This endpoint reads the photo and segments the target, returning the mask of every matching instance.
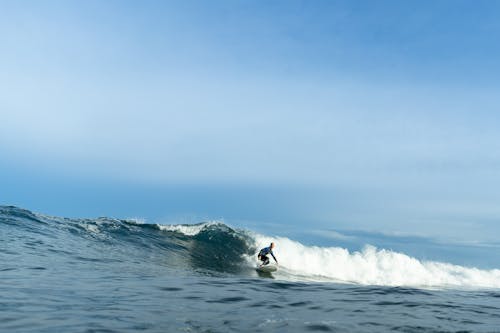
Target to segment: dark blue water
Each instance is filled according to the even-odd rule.
[[[170,331],[193,332],[302,332],[309,331],[334,332],[500,332],[500,291],[494,281],[498,270],[483,271],[449,265],[438,266],[433,273],[447,278],[434,279],[435,286],[411,287],[412,279],[395,279],[394,272],[425,274],[419,265],[393,268],[377,263],[381,271],[369,271],[358,258],[369,260],[371,253],[349,254],[344,265],[333,266],[346,271],[336,273],[324,270],[306,277],[284,253],[279,257],[282,267],[276,274],[259,276],[252,266],[252,258],[261,240],[250,232],[234,229],[222,224],[208,224],[191,227],[166,227],[105,218],[92,220],[49,217],[13,207],[0,207],[0,277],[0,332],[165,332]],[[352,270],[351,264],[360,266],[366,275],[351,283],[337,281]],[[406,262],[406,258],[386,252],[374,252],[388,265]],[[291,252],[301,244],[281,239],[280,243]],[[336,249],[318,249],[329,257],[340,251]],[[363,279],[384,282],[377,285],[362,284]],[[396,281],[404,281],[400,286],[388,286]],[[313,257],[317,249],[310,249],[308,253]],[[422,268],[433,269],[433,265],[424,264]],[[439,282],[448,283],[440,287]]]

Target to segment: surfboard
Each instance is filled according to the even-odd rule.
[[[260,265],[256,267],[256,270],[260,272],[274,272],[278,270],[278,268],[277,266],[272,264],[267,264],[269,265],[260,266]]]

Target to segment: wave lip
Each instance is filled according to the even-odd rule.
[[[198,234],[202,231],[211,227],[219,227],[226,226],[225,224],[219,221],[209,221],[211,222],[206,222],[195,224],[177,224],[167,225],[157,224],[158,228],[163,231],[168,231],[175,232],[183,234],[187,236],[194,236]]]

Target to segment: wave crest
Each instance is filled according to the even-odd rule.
[[[430,287],[500,288],[500,269],[484,270],[456,265],[449,263],[419,260],[403,253],[367,246],[360,251],[351,252],[344,248],[311,246],[283,237],[271,237],[240,229],[236,229],[218,221],[189,225],[168,225],[142,224],[132,220],[121,220],[105,218],[91,219],[71,219],[46,216],[14,207],[0,206],[0,228],[12,233],[11,242],[31,237],[40,239],[44,237],[47,244],[57,242],[58,255],[65,256],[78,253],[78,258],[94,256],[93,260],[118,260],[125,265],[134,261],[148,262],[153,269],[164,266],[176,269],[255,276],[256,252],[273,241],[276,245],[275,253],[282,268],[275,274],[276,278],[298,281],[324,281],[387,286]],[[36,252],[50,251],[42,255],[47,256],[56,256],[51,246],[44,248],[41,244]]]

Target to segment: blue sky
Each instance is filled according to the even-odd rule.
[[[5,1],[0,4],[0,202],[57,215],[84,216],[102,215],[146,217],[151,220],[165,220],[180,216],[249,220],[292,225],[393,231],[487,240],[500,231],[496,224],[500,217],[500,135],[499,92],[500,5],[492,1],[421,1],[412,3],[397,1],[212,1],[208,2],[164,1]]]

